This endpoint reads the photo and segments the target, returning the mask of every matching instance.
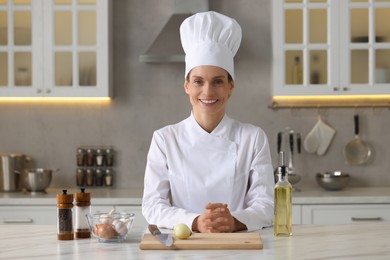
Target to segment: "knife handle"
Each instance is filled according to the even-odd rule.
[[[297,133],[297,151],[299,155],[301,152],[301,134],[299,133]]]
[[[281,150],[282,136],[282,132],[278,132],[277,137],[277,153],[279,154]]]
[[[294,132],[291,130],[289,134],[289,138],[290,148],[291,153],[295,152],[294,151]]]
[[[157,225],[151,224],[150,225],[149,223],[148,228],[152,235],[157,235],[161,234],[160,230],[158,229]]]

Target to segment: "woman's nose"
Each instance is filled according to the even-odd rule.
[[[207,81],[204,85],[204,86],[203,90],[205,94],[210,93],[214,90],[212,88],[212,84],[208,82]]]

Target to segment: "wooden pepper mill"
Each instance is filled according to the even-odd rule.
[[[73,194],[67,194],[67,190],[63,190],[63,194],[57,194],[57,239],[60,240],[74,240],[72,210],[73,206]]]

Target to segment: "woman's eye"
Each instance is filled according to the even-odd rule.
[[[216,79],[215,84],[219,85],[224,83],[224,81],[220,79],[218,80],[217,81]]]
[[[202,81],[200,80],[194,80],[194,84],[197,85],[201,85],[202,83]]]

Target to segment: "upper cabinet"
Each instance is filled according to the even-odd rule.
[[[50,0],[45,1],[35,0],[0,0],[0,97],[42,97],[61,98],[65,97],[98,98],[111,96],[110,67],[110,39],[109,34],[110,0]]]
[[[273,0],[273,92],[274,106],[307,106],[333,105],[341,106],[350,104],[354,106],[365,105],[390,105],[390,0]]]

